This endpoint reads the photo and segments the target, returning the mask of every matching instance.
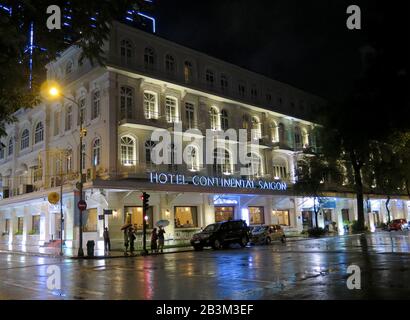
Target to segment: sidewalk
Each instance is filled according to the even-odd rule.
[[[4,244],[0,243],[0,254],[15,254],[32,256],[49,257],[60,257],[60,248],[36,246],[34,245],[12,245]],[[115,250],[111,251],[109,255],[105,256],[103,250],[94,250],[94,257],[86,257],[87,252],[84,249],[85,259],[101,259],[122,258],[140,256],[141,254],[141,249],[136,249],[133,256],[125,255],[123,251],[119,250]],[[164,248],[164,253],[184,252],[189,251],[193,251],[192,246],[180,247],[172,247]],[[77,254],[77,249],[74,250],[70,248],[63,248],[63,257],[65,258],[78,259]]]

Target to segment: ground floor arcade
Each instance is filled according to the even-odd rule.
[[[313,208],[313,199],[283,194],[264,194],[234,193],[230,190],[218,190],[217,194],[207,190],[201,191],[161,190],[146,190],[150,195],[150,208],[147,215],[148,234],[158,220],[169,220],[170,224],[166,228],[166,244],[175,245],[186,243],[194,233],[211,223],[231,219],[244,219],[249,225],[272,224],[281,224],[288,235],[296,235],[316,224]],[[63,238],[66,246],[74,248],[78,246],[79,214],[76,205],[80,195],[72,190],[65,190],[63,198],[63,224],[61,224],[61,211],[59,205],[51,205],[47,200],[46,194],[32,194],[24,199],[11,198],[0,204],[0,242],[16,245],[48,245]],[[131,222],[137,230],[137,234],[142,234],[142,211],[141,190],[123,189],[107,187],[103,188],[87,188],[84,195],[87,202],[87,209],[83,214],[84,247],[88,240],[94,240],[99,248],[103,247],[102,235],[105,226],[109,228],[113,248],[121,249],[123,241],[121,226],[126,222]],[[317,217],[319,226],[341,234],[345,232],[344,225],[357,219],[357,207],[355,197],[328,197]],[[365,203],[366,213],[366,223],[372,232],[383,223],[388,222],[388,213],[386,207],[386,198],[371,198]],[[390,219],[402,218],[410,220],[410,202],[402,199],[394,199],[389,202]],[[142,242],[142,236],[136,240]]]

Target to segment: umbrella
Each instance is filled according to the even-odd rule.
[[[160,227],[164,227],[168,226],[170,222],[167,220],[160,220],[156,222],[156,226]]]
[[[132,226],[132,224],[130,223],[126,223],[128,224],[124,224],[121,228],[121,230],[124,230]]]

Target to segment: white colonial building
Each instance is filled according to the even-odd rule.
[[[75,105],[67,99],[51,103],[45,102],[32,109],[21,110],[15,114],[19,121],[8,126],[0,151],[0,243],[28,245],[46,245],[62,237],[68,247],[78,247],[79,213],[76,205],[79,197],[76,185],[79,179],[79,151],[83,152],[82,172],[85,176],[84,195],[88,208],[84,215],[84,246],[89,238],[101,242],[104,225],[108,226],[114,247],[122,247],[121,227],[128,219],[141,231],[143,218],[140,197],[143,190],[150,194],[149,229],[161,218],[171,221],[165,232],[169,244],[190,239],[192,233],[212,222],[235,218],[245,219],[250,224],[282,224],[288,232],[299,232],[313,225],[312,199],[295,196],[292,191],[295,168],[304,151],[317,148],[312,131],[314,124],[308,120],[324,102],[321,98],[280,82],[276,81],[120,23],[116,23],[104,48],[107,58],[107,66],[92,65],[88,62],[79,63],[80,51],[75,47],[68,48],[58,59],[47,66],[47,77],[61,83],[66,96],[79,102]],[[193,143],[190,163],[182,165],[154,165],[150,153],[155,144],[150,137],[155,128],[162,128],[172,131],[175,123],[180,123],[183,129],[215,130],[240,129],[254,129],[248,140],[258,142],[258,149],[251,155],[253,175],[250,179],[287,182],[287,190],[224,186],[207,182],[197,186],[190,182],[192,176],[236,178],[241,179],[239,167],[234,162],[228,149],[220,148],[214,151],[215,158],[224,157],[224,163],[203,164]],[[356,219],[356,202],[353,194],[333,192],[329,194],[329,200],[319,218],[320,226],[335,222],[341,233],[343,221]],[[371,198],[371,214],[367,214],[367,222],[371,227],[386,220],[384,199]],[[51,191],[59,192],[62,184],[63,191],[64,233],[60,226],[60,207],[49,203],[46,198]],[[408,202],[395,198],[390,204],[393,218],[408,218]],[[162,178],[171,174],[186,178],[186,184],[176,180],[150,180],[150,173],[163,174]],[[83,126],[88,130],[81,149],[79,145],[79,112],[83,112]],[[112,209],[112,214],[104,215],[104,209]]]

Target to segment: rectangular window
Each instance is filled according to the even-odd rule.
[[[97,224],[98,218],[97,213],[97,209],[88,209],[86,212],[84,222],[83,220],[84,225],[83,226],[83,232],[96,232],[97,230]]]
[[[234,207],[230,206],[226,207],[215,207],[215,222],[217,222],[233,220],[234,216]]]
[[[187,124],[187,128],[190,129],[195,128],[194,111],[194,105],[190,103],[185,103],[186,119]]]
[[[245,86],[243,84],[239,84],[238,88],[238,92],[240,97],[244,97],[245,95]]]
[[[9,234],[10,228],[10,219],[5,219],[4,232],[5,234]]]
[[[40,215],[36,215],[32,216],[32,226],[31,233],[36,235],[39,234],[40,234]]]
[[[60,131],[60,117],[61,113],[59,112],[55,112],[54,115],[54,136],[58,135]]]
[[[196,227],[198,226],[197,215],[197,207],[175,207],[175,228],[191,228]]]
[[[125,207],[126,221],[126,223],[130,223],[133,225],[136,230],[143,230],[143,208],[140,206],[136,206],[132,207]],[[153,208],[154,207],[150,206],[146,214],[148,218],[147,223],[147,228],[149,229],[153,229]]]
[[[250,225],[263,224],[264,224],[264,207],[249,207],[249,219]]]
[[[166,119],[168,123],[178,122],[177,115],[177,103],[176,99],[168,97],[167,96],[165,104],[166,114]]]
[[[276,210],[272,211],[272,223],[281,225],[286,226],[290,226],[290,219],[289,210]]]
[[[343,209],[341,210],[342,216],[343,221],[350,221],[349,214],[349,209]]]
[[[23,234],[24,218],[25,217],[18,217],[17,220],[17,234],[21,235],[22,234]]]
[[[148,119],[156,119],[158,118],[157,107],[157,103],[156,94],[151,93],[147,92],[144,92],[144,110],[145,118]]]

